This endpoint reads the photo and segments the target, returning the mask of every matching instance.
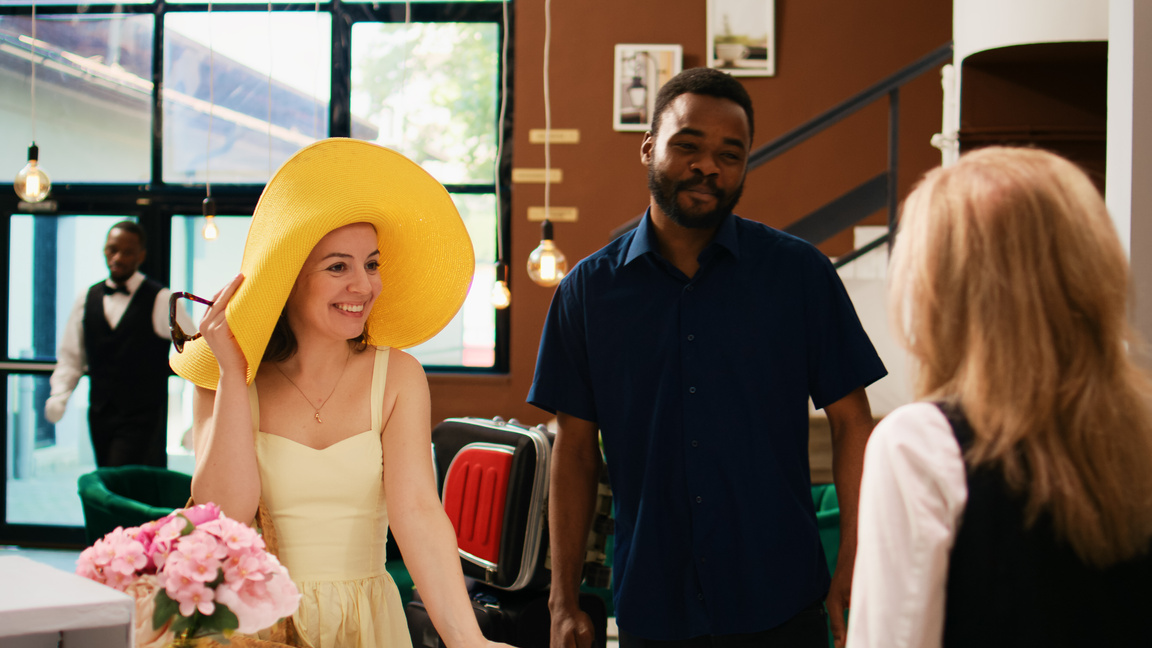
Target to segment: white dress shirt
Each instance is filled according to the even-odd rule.
[[[873,432],[866,448],[858,514],[858,541],[851,596],[847,648],[938,648],[942,642],[949,557],[967,498],[966,472],[961,449],[944,414],[932,403],[914,403],[900,407],[881,421]]]
[[[67,403],[79,380],[87,371],[87,357],[84,343],[83,318],[87,289],[76,298],[64,329],[57,355],[57,364],[50,378],[51,393],[45,404],[45,415],[49,422],[56,423],[63,417]],[[111,328],[116,329],[136,291],[144,281],[144,275],[137,271],[124,283],[130,294],[116,293],[103,295],[104,315]],[[168,313],[169,289],[163,287],[157,295],[152,310],[152,324],[156,335],[164,339],[171,339]],[[182,329],[190,333],[197,329],[184,309],[177,309],[177,318]],[[115,287],[115,283],[106,278],[105,285]]]

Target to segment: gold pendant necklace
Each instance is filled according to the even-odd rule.
[[[314,408],[314,418],[319,423],[323,423],[319,412],[332,396],[340,383],[345,372],[350,359],[351,351],[349,347],[345,363],[339,376],[330,393],[321,403],[319,407],[313,407],[310,400],[305,393],[280,367],[278,363],[273,365],[289,383],[293,385],[310,406]]]

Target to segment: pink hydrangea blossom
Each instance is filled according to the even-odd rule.
[[[141,622],[151,627],[156,598],[162,594],[178,615],[192,619],[192,637],[237,631],[246,634],[255,633],[292,614],[299,605],[300,593],[276,557],[268,553],[260,534],[249,526],[228,518],[213,503],[175,511],[162,518],[128,529],[118,527],[83,551],[77,561],[77,574],[128,593],[136,599],[138,612],[149,617]],[[137,637],[153,646],[178,618],[175,613],[150,633],[137,628]],[[236,616],[236,628],[202,624],[223,622],[209,618],[223,605]]]
[[[188,617],[198,610],[202,615],[210,616],[215,610],[215,590],[202,584],[196,584],[179,592],[174,598],[179,604],[180,615]]]

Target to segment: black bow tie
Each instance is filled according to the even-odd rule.
[[[105,283],[103,286],[105,296],[118,293],[129,295],[129,291],[125,285],[110,286]]]

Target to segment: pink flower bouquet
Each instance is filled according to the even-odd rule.
[[[234,632],[253,635],[296,611],[301,596],[282,565],[265,548],[264,541],[253,528],[224,516],[216,505],[210,503],[176,511],[164,518],[126,529],[119,527],[82,552],[76,565],[78,574],[135,596],[138,612],[152,608],[151,625],[155,634],[142,637],[143,624],[137,625],[137,645],[149,644],[163,636],[202,637],[229,636]]]

